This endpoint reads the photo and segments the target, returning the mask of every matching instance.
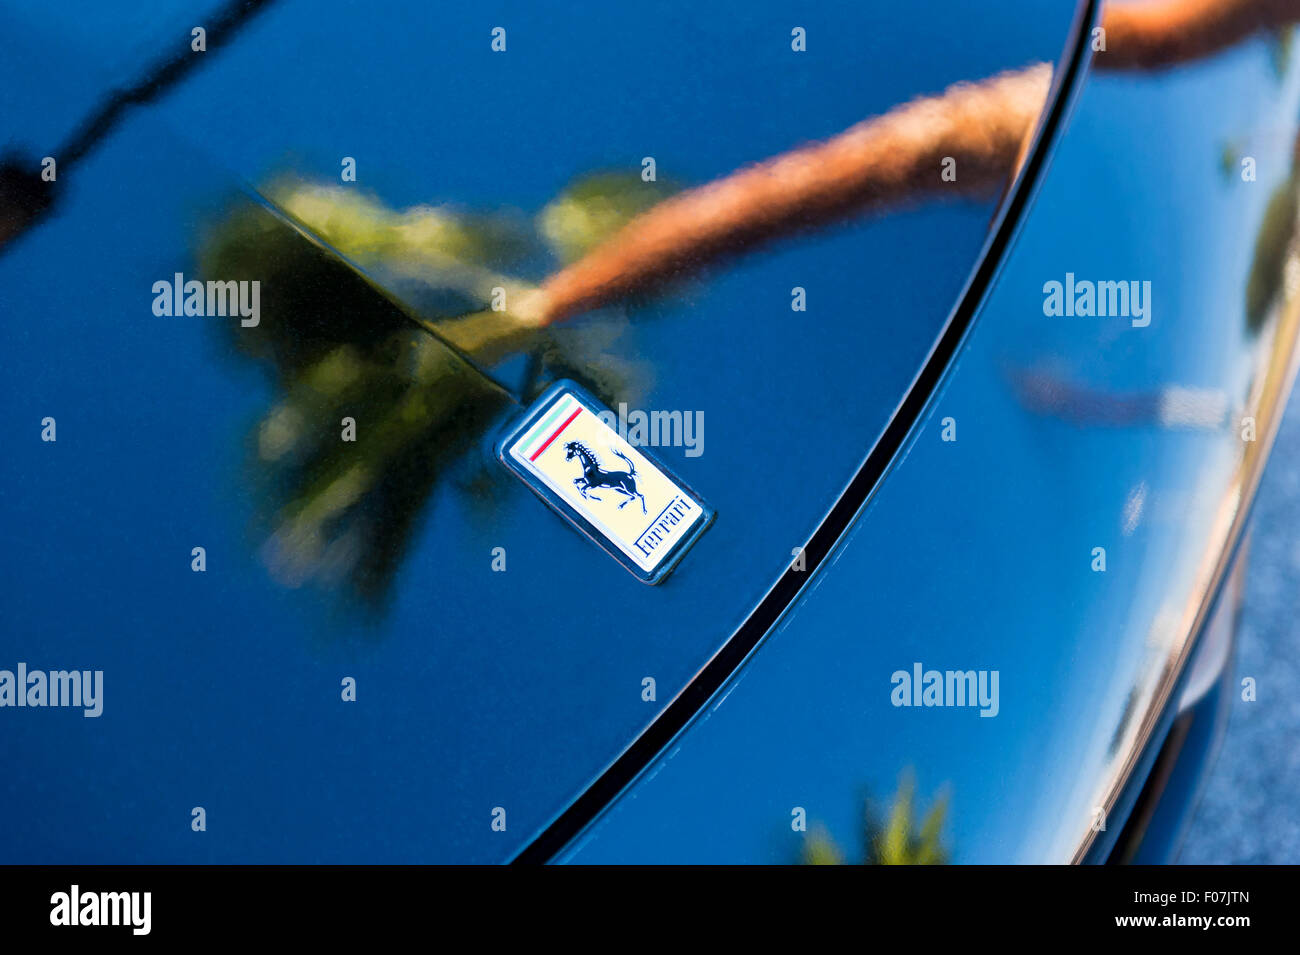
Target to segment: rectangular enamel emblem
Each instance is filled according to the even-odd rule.
[[[607,423],[614,415],[572,381],[560,381],[548,389],[496,447],[499,459],[534,489],[547,503],[606,550],[638,578],[650,584],[661,582],[710,523],[715,512],[687,487],[641,450],[628,443]]]

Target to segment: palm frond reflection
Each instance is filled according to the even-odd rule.
[[[916,786],[914,773],[908,771],[903,774],[893,800],[881,810],[868,800],[864,811],[862,836],[862,865],[941,865],[949,863],[950,853],[943,843],[943,829],[949,806],[948,794],[941,791],[918,821],[917,816],[922,810],[916,805]],[[801,862],[811,865],[837,865],[846,863],[845,855],[823,826],[818,825],[807,835],[802,850]]]
[[[275,579],[292,588],[311,583],[356,596],[373,611],[380,608],[438,481],[456,474],[458,491],[478,499],[493,493],[480,459],[466,453],[511,406],[512,398],[529,398],[557,376],[575,377],[606,401],[636,397],[648,382],[647,366],[621,358],[613,347],[628,325],[624,311],[609,309],[566,327],[527,327],[513,312],[493,310],[495,296],[514,306],[534,286],[524,277],[584,251],[654,198],[646,192],[637,200],[622,176],[604,176],[580,183],[530,220],[516,213],[477,215],[426,206],[394,211],[378,200],[341,187],[281,179],[265,191],[271,207],[239,201],[208,234],[199,252],[200,271],[209,279],[261,281],[262,317],[257,327],[226,326],[227,344],[235,354],[264,368],[278,397],[249,433],[250,481],[256,490],[260,557]],[[482,370],[512,355],[526,356],[517,396]]]

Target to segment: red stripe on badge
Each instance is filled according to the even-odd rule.
[[[535,461],[547,448],[568,426],[583,410],[581,406],[573,412],[546,441],[539,449],[530,456],[529,461]]]

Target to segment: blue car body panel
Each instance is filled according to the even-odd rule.
[[[1294,195],[1293,150],[1300,76],[1278,61],[1272,41],[1260,37],[1202,63],[1150,75],[1087,74],[1051,149],[1050,164],[965,341],[901,454],[829,559],[766,640],[654,762],[562,854],[562,861],[796,861],[809,838],[790,823],[804,815],[852,859],[861,857],[864,801],[886,802],[910,773],[920,794],[946,795],[948,852],[954,862],[1103,861],[1120,830],[1176,712],[1178,682],[1217,593],[1293,376],[1298,302],[1279,271],[1266,315],[1252,317],[1244,294],[1263,249],[1257,238],[1272,203]],[[977,708],[895,706],[893,675],[919,662],[927,668],[1000,671],[1000,707],[986,720]],[[1152,283],[1151,318],[1046,316],[1044,284],[1068,275],[1097,280],[1141,279]],[[1238,158],[1251,158],[1259,178],[1244,177]],[[1153,840],[1169,852],[1175,844],[1161,832]],[[1222,159],[1229,142],[1241,155]]]
[[[432,202],[527,221],[577,177],[615,168],[636,176],[652,154],[662,180],[693,186],[953,83],[1060,54],[1071,12],[1054,3],[872,5],[800,15],[813,45],[802,60],[791,49],[789,12],[764,5],[631,7],[506,5],[491,14],[509,29],[508,52],[493,56],[489,20],[472,6],[271,2],[178,85],[129,110],[91,153],[62,167],[52,211],[0,256],[8,454],[0,465],[0,521],[21,549],[9,549],[0,660],[104,670],[107,701],[98,720],[22,710],[4,730],[6,757],[45,789],[14,780],[0,789],[0,814],[27,822],[0,841],[4,861],[496,861],[512,858],[633,742],[744,621],[841,493],[922,362],[978,256],[998,198],[922,205],[778,244],[642,303],[575,319],[572,336],[637,385],[603,396],[634,408],[704,412],[704,454],[662,447],[664,463],[719,509],[719,519],[663,587],[645,588],[543,506],[491,457],[492,442],[519,408],[505,395],[474,408],[473,443],[436,476],[410,475],[428,493],[390,557],[393,569],[380,607],[349,600],[344,582],[267,573],[264,466],[245,467],[262,421],[287,395],[274,370],[231,347],[285,320],[275,301],[296,264],[266,278],[263,323],[242,340],[211,320],[151,314],[153,282],[198,275],[207,238],[286,172],[307,183],[338,183],[341,156],[358,160],[356,190],[398,210]],[[166,49],[188,50],[191,29],[207,16],[175,3],[138,16],[79,5],[2,5],[0,100],[5,152],[38,164],[107,95]],[[345,289],[377,326],[430,311],[417,293],[349,269],[307,235],[291,257]],[[28,439],[45,415],[59,420],[56,446]],[[377,432],[372,407],[358,411],[358,448]],[[535,281],[559,264],[541,256],[521,267]],[[194,806],[208,810],[208,839],[189,829]],[[791,287],[809,290],[809,312],[791,312]],[[191,573],[191,549],[207,547],[208,570]],[[340,682],[357,680],[357,703],[341,703]],[[287,229],[272,206],[258,228]],[[491,570],[496,547],[509,555],[505,574]],[[657,702],[642,699],[644,678],[657,680]],[[491,828],[496,807],[509,818],[504,833]]]
[[[794,861],[807,844],[789,825],[795,808],[838,844],[852,847],[864,800],[887,797],[910,770],[921,794],[950,793],[944,839],[954,861],[1105,859],[1175,710],[1169,704],[1254,478],[1289,380],[1291,311],[1242,316],[1256,233],[1291,172],[1298,75],[1264,38],[1170,73],[1089,76],[1078,10],[1059,2],[869,4],[797,14],[810,46],[793,54],[790,11],[769,4],[475,8],[270,2],[180,84],[129,110],[91,153],[62,169],[50,214],[0,252],[0,342],[11,368],[1,387],[0,523],[7,535],[0,665],[104,670],[104,714],[10,709],[1,727],[3,862]],[[654,451],[719,512],[714,524],[662,586],[646,588],[546,508],[493,458],[493,443],[532,395],[512,394],[528,362],[475,369],[411,319],[439,318],[438,291],[348,261],[275,202],[274,182],[338,185],[341,157],[357,159],[356,191],[398,211],[434,204],[527,224],[575,179],[613,169],[637,175],[650,155],[666,183],[694,186],[954,83],[1058,57],[1068,42],[1059,118],[1020,182],[1026,208],[1003,223],[1013,195],[918,204],[775,243],[640,301],[575,318],[559,335],[590,364],[565,370],[614,406],[704,413],[704,452]],[[382,555],[379,597],[363,600],[328,561],[287,580],[267,557],[268,470],[255,455],[265,424],[292,396],[271,362],[251,359],[213,319],[151,314],[155,281],[199,274],[210,236],[242,215],[279,237],[259,335],[286,318],[283,287],[300,269],[367,320],[478,389],[455,453],[434,472],[398,471],[418,501],[366,500],[362,524],[404,518]],[[140,14],[75,2],[44,10],[0,1],[0,153],[37,163],[104,97],[204,20],[184,3]],[[714,694],[700,674],[733,669],[737,642],[786,591],[792,550],[825,528],[890,428],[907,435],[870,498],[758,647]],[[890,675],[913,664],[1001,671],[999,714],[891,706]],[[1152,281],[1152,324],[1043,315],[1043,284],[1066,277]],[[492,248],[487,265],[539,281],[562,261],[532,247],[516,260]],[[957,307],[975,315],[950,367],[932,353]],[[1257,160],[1257,182],[1223,172],[1229,146]],[[1257,407],[1259,441],[1245,445],[1228,421]],[[358,448],[378,431],[362,396]],[[664,747],[657,735],[684,711],[688,725]],[[58,443],[38,441],[43,417],[58,418]],[[503,57],[488,48],[498,22],[510,32]],[[1096,805],[1113,811],[1103,834],[1090,828]],[[206,547],[207,571],[191,572],[193,546]],[[791,311],[793,287],[807,290],[808,311]],[[1096,546],[1108,551],[1104,575],[1090,569]],[[909,392],[923,414],[899,418]],[[992,226],[1014,241],[992,251]]]

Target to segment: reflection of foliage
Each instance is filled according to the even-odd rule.
[[[1279,80],[1284,77],[1289,67],[1293,51],[1294,27],[1289,25],[1273,29],[1267,34],[1271,64],[1275,75]]]
[[[416,308],[443,317],[486,307],[495,286],[512,293],[524,290],[525,285],[497,270],[517,269],[542,252],[522,221],[507,215],[490,216],[461,213],[423,205],[399,212],[360,192],[342,186],[305,183],[286,178],[268,187],[267,196],[279,209],[386,286],[410,298]]]
[[[268,189],[270,201],[415,309],[424,325],[486,367],[548,344],[551,351],[563,347],[552,340],[556,334],[541,324],[535,308],[540,297],[535,283],[520,276],[530,271],[540,273],[578,257],[666,195],[668,187],[625,174],[598,174],[578,181],[554,199],[531,222],[517,214],[473,215],[443,207],[421,206],[403,211],[392,211],[377,200],[341,186],[280,181]]]
[[[843,857],[838,847],[823,826],[818,825],[814,827],[805,840],[802,851],[802,863],[806,865],[843,865]]]
[[[670,189],[662,184],[646,183],[638,178],[616,173],[596,174],[575,184],[549,204],[538,217],[540,230],[565,264],[576,261],[618,230],[635,216],[666,196]]]
[[[262,555],[272,573],[285,584],[350,582],[357,594],[373,604],[383,596],[431,487],[506,403],[502,395],[454,353],[419,330],[402,312],[352,271],[259,207],[247,206],[231,216],[202,256],[204,272],[227,279],[259,279],[263,284],[262,321],[255,329],[229,325],[235,349],[267,365],[282,396],[261,421],[252,439],[253,471],[269,536]],[[356,420],[356,443],[342,441],[342,418]]]
[[[882,818],[868,802],[864,817],[863,845],[864,849],[863,865],[940,865],[948,863],[949,853],[942,843],[942,831],[947,813],[948,799],[946,794],[939,795],[926,813],[918,828],[916,824],[915,779],[911,771],[904,773],[894,800]],[[802,854],[804,864],[843,864],[843,854],[824,829],[816,826],[805,841]]]
[[[625,391],[637,370],[606,351],[627,324],[621,311],[599,313],[578,327],[542,326],[532,321],[528,303],[536,298],[536,284],[520,275],[544,270],[588,249],[666,193],[666,187],[624,174],[600,174],[580,180],[555,198],[531,222],[516,214],[472,215],[442,207],[421,206],[394,212],[377,200],[340,186],[281,181],[267,190],[271,201],[279,208],[413,308],[416,320],[485,368],[518,354],[534,355],[524,393],[531,397],[555,371],[588,381],[601,398]],[[504,299],[493,308],[495,296]]]
[[[1270,197],[1255,244],[1253,259],[1246,289],[1246,312],[1247,326],[1251,332],[1258,332],[1264,322],[1271,304],[1275,301],[1282,289],[1288,260],[1294,255],[1293,241],[1296,229],[1300,183],[1294,173]]]
[[[510,405],[506,391],[420,325],[439,331],[442,319],[455,315],[469,330],[503,320],[490,306],[494,288],[504,289],[508,302],[527,295],[532,285],[516,274],[584,250],[637,211],[624,177],[600,177],[577,185],[543,210],[535,226],[518,215],[474,216],[426,206],[395,212],[376,200],[345,188],[280,181],[267,192],[284,219],[251,202],[235,207],[207,237],[198,257],[205,278],[262,282],[261,323],[255,328],[227,324],[235,351],[265,366],[280,396],[251,435],[252,468],[266,537],[262,557],[275,577],[288,585],[345,583],[372,608],[383,601],[430,493]],[[504,354],[495,338],[486,349],[475,348],[473,334],[451,339],[470,358],[488,364],[511,353],[527,355],[525,395],[564,375],[580,380],[606,401],[632,398],[640,369],[607,351],[626,326],[625,315],[608,311],[580,324],[514,333]],[[486,476],[473,470],[455,483],[463,493],[482,497],[492,492]],[[356,420],[356,442],[342,441],[343,418]]]
[[[1220,152],[1219,169],[1224,178],[1230,182],[1235,181],[1239,173],[1240,158],[1242,153],[1242,148],[1239,142],[1230,142],[1224,144]]]

